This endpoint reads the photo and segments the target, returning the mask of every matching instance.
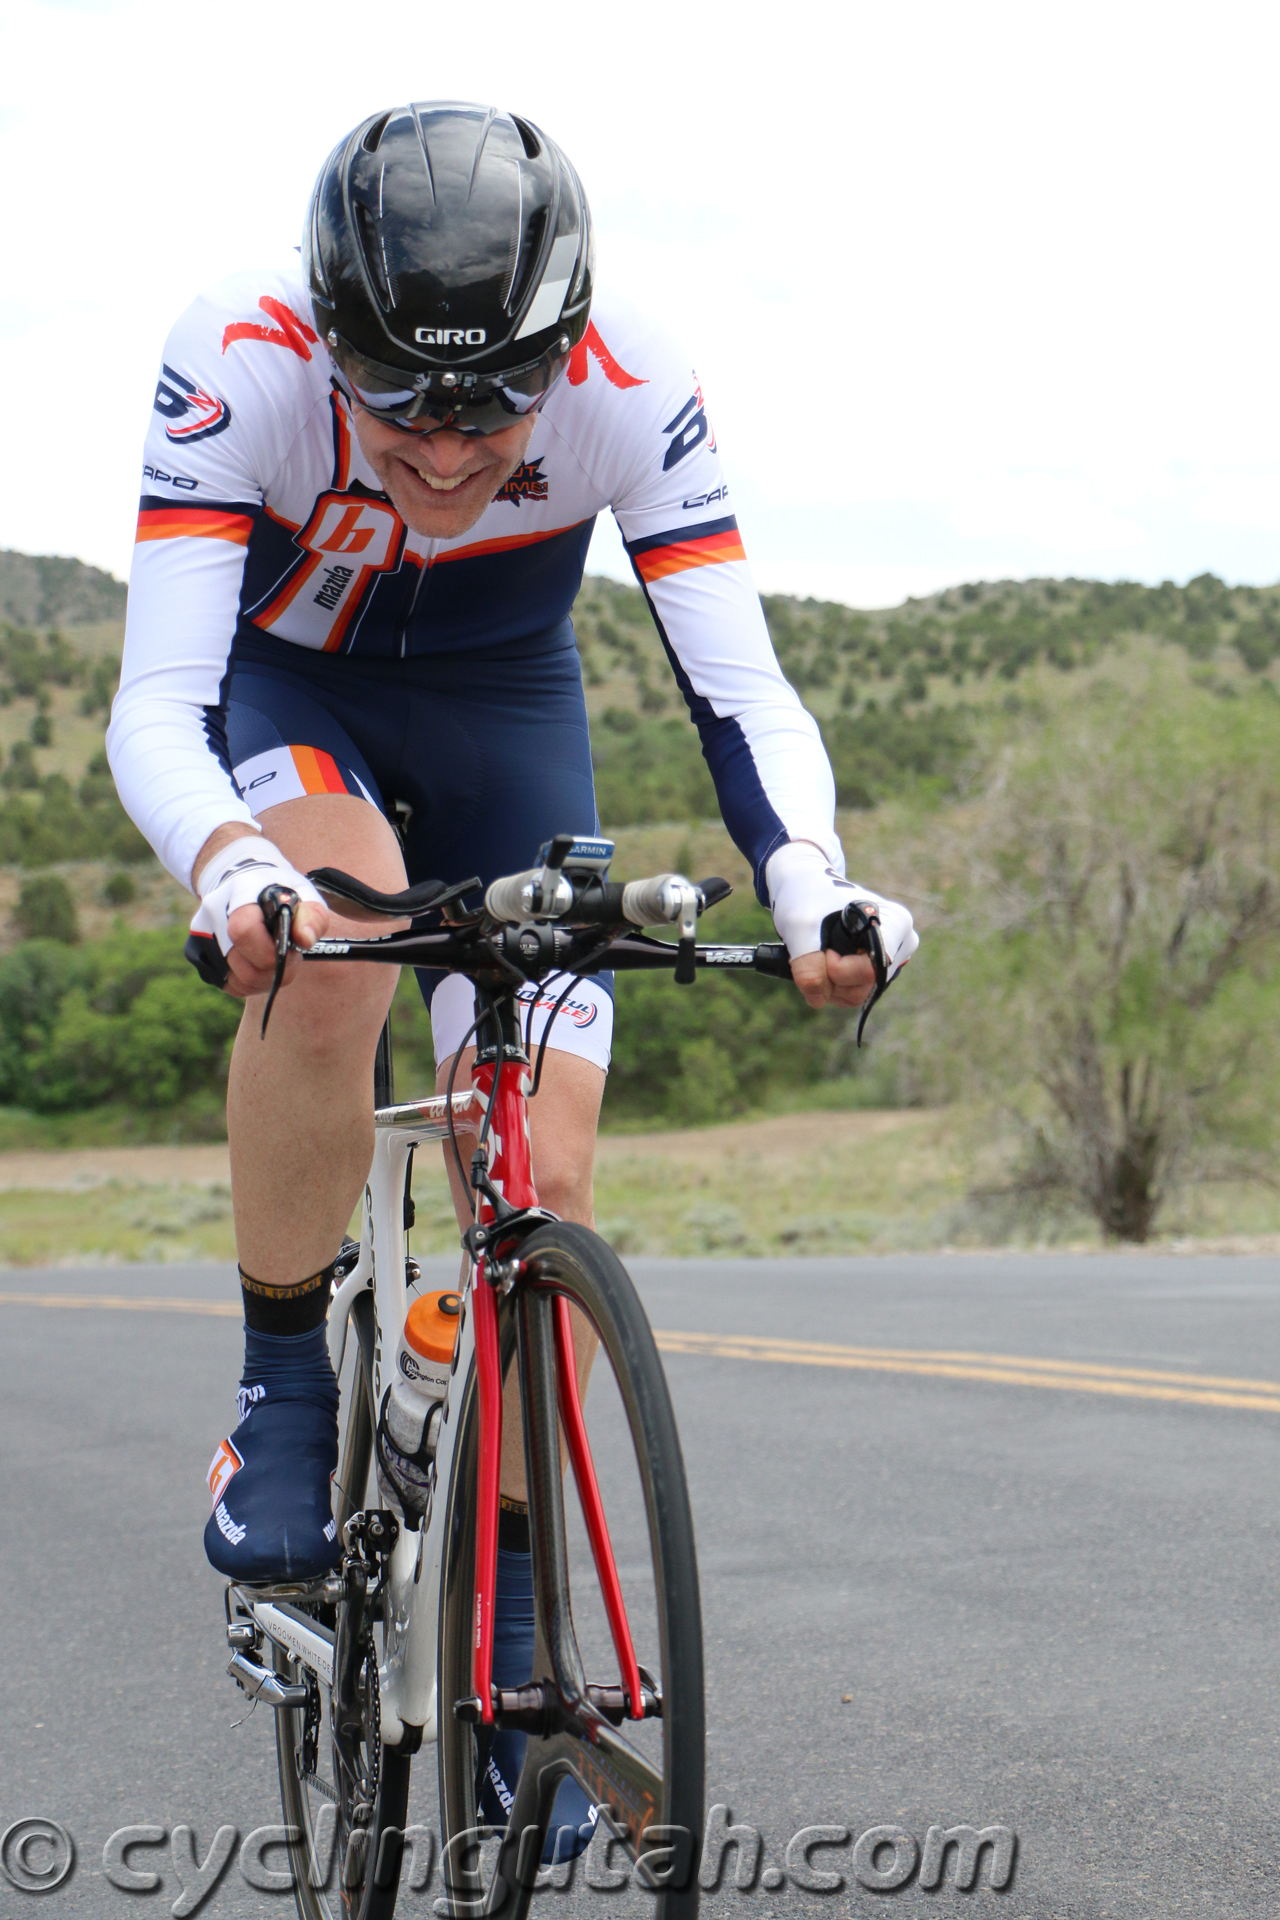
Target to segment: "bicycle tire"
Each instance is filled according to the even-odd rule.
[[[514,1805],[487,1883],[483,1861],[458,1836],[480,1832],[476,1809],[477,1735],[453,1707],[473,1694],[471,1663],[477,1449],[477,1397],[474,1375],[468,1380],[447,1512],[440,1610],[438,1763],[445,1894],[456,1917],[501,1913],[503,1920],[525,1920],[532,1888],[559,1776],[571,1771],[596,1805],[608,1800],[599,1756],[621,1776],[634,1802],[647,1778],[653,1801],[649,1819],[628,1831],[643,1833],[648,1826],[685,1830],[688,1846],[668,1884],[657,1887],[655,1920],[696,1920],[705,1779],[705,1719],[701,1617],[693,1525],[677,1429],[662,1362],[633,1283],[609,1245],[582,1226],[560,1222],[537,1230],[520,1247],[525,1274],[501,1311],[516,1322],[535,1553],[538,1625],[535,1676],[564,1668],[549,1655],[543,1625],[548,1601],[570,1643],[569,1665],[578,1651],[568,1585],[551,1329],[556,1295],[567,1297],[593,1326],[617,1386],[641,1490],[652,1573],[662,1711],[660,1769],[618,1758],[629,1722],[618,1733],[598,1720],[590,1744],[574,1733],[530,1734]],[[539,1517],[533,1492],[539,1451],[547,1469],[538,1481],[556,1512]],[[538,1531],[559,1535],[559,1547],[537,1550]],[[536,1849],[520,1840],[529,1824],[539,1831]],[[625,1848],[634,1863],[637,1847],[628,1839]],[[632,1820],[624,1803],[620,1826]],[[547,1568],[552,1592],[542,1593]]]
[[[277,1760],[284,1824],[298,1833],[289,1850],[298,1920],[390,1920],[397,1898],[411,1770],[410,1758],[382,1745],[378,1760],[378,1785],[366,1841],[355,1857],[352,1886],[345,1883],[347,1831],[339,1814],[330,1870],[322,1887],[313,1886],[313,1864],[328,1851],[317,1835],[316,1809],[330,1797],[309,1783],[303,1761],[306,1715],[296,1709],[280,1709],[276,1715]],[[357,1299],[352,1312],[358,1347],[334,1492],[334,1512],[339,1530],[364,1505],[373,1455],[374,1425],[370,1387],[370,1368],[374,1331],[372,1302],[367,1295]],[[295,1683],[303,1677],[301,1666],[278,1647],[274,1649],[276,1671]],[[322,1709],[316,1740],[328,1754],[332,1742],[321,1740],[330,1720],[317,1691],[317,1706]]]

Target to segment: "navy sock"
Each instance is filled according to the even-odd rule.
[[[285,1337],[245,1328],[245,1364],[238,1395],[239,1424],[216,1452],[207,1475],[214,1508],[205,1530],[206,1553],[216,1569],[230,1577],[256,1582],[313,1577],[336,1566],[341,1550],[331,1512],[330,1480],[338,1460],[337,1423],[339,1391],[329,1358],[325,1327]]]
[[[311,1332],[323,1324],[327,1316],[332,1280],[332,1265],[296,1285],[280,1287],[258,1281],[239,1268],[246,1328],[257,1333],[286,1338]]]
[[[502,1689],[525,1685],[532,1677],[535,1638],[532,1560],[530,1552],[514,1552],[498,1547],[495,1604],[493,1682]],[[527,1735],[505,1730],[494,1735],[487,1754],[483,1754],[476,1794],[482,1819],[500,1828],[506,1825],[524,1757]],[[557,1791],[543,1853],[543,1864],[575,1858],[589,1844],[595,1820],[592,1804],[576,1780],[566,1777]]]

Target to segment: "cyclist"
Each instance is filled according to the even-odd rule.
[[[256,898],[274,880],[301,895],[295,944],[346,929],[303,875],[328,864],[390,892],[417,878],[493,877],[529,866],[552,833],[598,827],[579,660],[570,619],[597,512],[611,507],[702,744],[728,828],[751,864],[808,1003],[860,1006],[874,985],[868,959],[821,951],[823,917],[853,896],[875,905],[894,970],[917,944],[908,912],[846,881],[822,737],[779,669],[749,574],[700,383],[651,316],[595,295],[591,216],[575,169],[529,121],[484,107],[424,103],[371,116],[338,145],[319,173],[298,266],[234,276],[194,302],[166,341],[147,444],[122,677],[107,741],[122,800],[169,870],[200,897],[194,926],[217,935],[236,995],[264,993],[275,956]],[[228,1094],[233,1200],[247,1334],[238,1426],[214,1457],[206,1551],[217,1569],[238,1579],[305,1578],[337,1563],[328,1481],[337,1459],[336,1394],[322,1331],[334,1261],[372,1160],[371,1063],[395,982],[392,968],[301,968],[293,961],[266,1040],[248,1015],[234,1047]],[[612,1004],[607,979],[576,988],[574,1018],[554,1025],[531,1132],[540,1198],[562,1216],[590,1224],[594,1136],[609,1056]],[[533,1619],[518,1418],[506,1419],[498,1681],[528,1679]],[[472,1021],[468,982],[425,978],[441,1082]],[[770,374],[764,397],[794,407],[806,383]],[[534,1040],[559,989],[553,979],[534,1008]],[[495,1763],[489,1786],[502,1800],[511,1766]],[[384,811],[392,805],[405,820],[404,855]]]

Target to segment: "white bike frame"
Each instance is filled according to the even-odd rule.
[[[436,1447],[432,1501],[426,1518],[416,1530],[402,1525],[391,1556],[385,1618],[384,1656],[379,1668],[382,1739],[387,1746],[399,1745],[407,1728],[421,1728],[424,1742],[437,1739],[437,1633],[445,1516],[460,1419],[462,1390],[469,1377],[474,1350],[474,1316],[470,1310],[476,1267],[469,1265],[450,1383],[442,1407]],[[340,1377],[352,1308],[363,1292],[372,1292],[375,1318],[371,1416],[376,1426],[387,1384],[387,1371],[408,1311],[404,1205],[410,1153],[414,1148],[448,1139],[447,1098],[443,1095],[375,1112],[375,1147],[365,1197],[358,1263],[336,1291],[328,1317],[328,1344],[335,1375]],[[263,1599],[252,1603],[253,1616],[266,1634],[314,1671],[323,1685],[333,1684],[332,1638],[307,1630],[294,1613]],[[479,1133],[487,1101],[473,1087],[452,1096],[453,1128],[457,1136]],[[351,1489],[357,1504],[363,1503],[364,1488]]]

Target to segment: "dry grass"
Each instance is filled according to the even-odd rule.
[[[756,1255],[871,1253],[991,1245],[1047,1244],[1043,1226],[1030,1233],[969,1199],[971,1189],[999,1172],[979,1118],[952,1110],[933,1112],[802,1112],[701,1130],[601,1137],[595,1170],[599,1228],[623,1254]],[[225,1146],[161,1147],[0,1154],[0,1264],[15,1266],[124,1261],[231,1260],[234,1246]],[[1158,1246],[1280,1252],[1280,1198],[1259,1188],[1199,1187],[1165,1223]],[[418,1219],[410,1244],[419,1253],[450,1252],[458,1242],[440,1154],[426,1150],[415,1161],[414,1190]],[[1078,1217],[1061,1221],[1048,1244],[1088,1251],[1100,1243],[1088,1224]]]

